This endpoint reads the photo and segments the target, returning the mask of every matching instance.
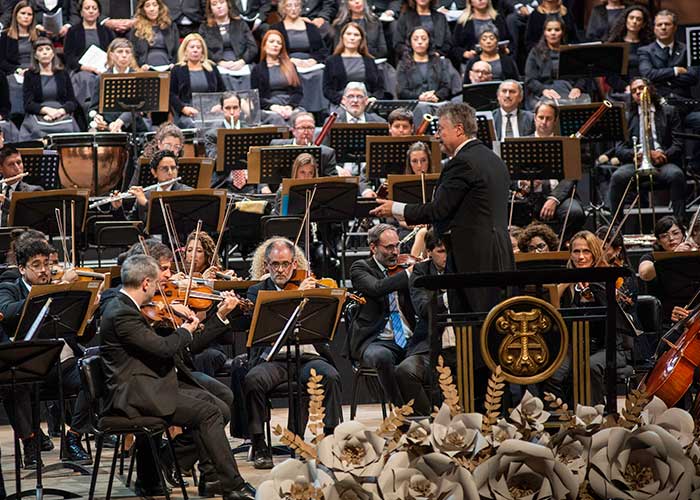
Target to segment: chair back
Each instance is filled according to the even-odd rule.
[[[106,385],[104,365],[104,361],[100,355],[87,355],[79,360],[79,368],[82,386],[85,392],[91,410],[90,414],[92,419],[93,424],[96,422],[101,412],[100,402],[106,391]]]

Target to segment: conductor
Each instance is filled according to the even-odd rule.
[[[510,184],[510,177],[506,166],[497,155],[476,138],[477,128],[475,110],[467,104],[446,104],[438,110],[438,138],[444,151],[450,158],[441,173],[432,201],[424,204],[407,204],[385,200],[378,200],[380,205],[371,212],[374,216],[398,218],[410,225],[432,223],[445,242],[448,249],[446,272],[455,273],[506,271],[514,269],[514,258],[507,228],[508,214],[508,188]],[[450,296],[450,309],[454,312],[481,312],[490,310],[499,300],[499,290],[468,288]]]

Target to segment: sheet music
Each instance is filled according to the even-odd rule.
[[[24,75],[22,74],[14,73],[14,75],[13,75],[16,81],[19,85],[22,85],[24,81]]]
[[[169,65],[151,66],[148,67],[152,69],[153,70],[159,72],[165,72],[170,70],[172,65],[168,64]]]
[[[59,8],[54,14],[44,13],[42,25],[47,32],[54,34],[58,34],[64,23],[63,22],[62,8]]]
[[[457,21],[462,14],[464,10],[449,10],[443,13],[445,16],[448,22],[453,22]]]
[[[318,64],[309,67],[301,68],[297,67],[297,72],[301,74],[310,73],[317,70],[321,70],[325,68],[325,65],[323,64],[318,63]]]
[[[250,65],[244,65],[243,67],[237,70],[233,70],[229,69],[219,66],[217,66],[219,73],[223,75],[227,75],[239,77],[248,76],[251,74]]]
[[[79,64],[85,66],[90,66],[95,68],[102,72],[106,72],[107,56],[106,52],[99,47],[94,45],[91,45],[79,60]]]

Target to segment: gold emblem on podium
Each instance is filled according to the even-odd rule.
[[[568,346],[568,331],[561,315],[552,305],[540,299],[528,296],[518,296],[503,301],[491,310],[481,329],[481,350],[485,363],[492,371],[500,364],[507,381],[519,384],[538,383],[550,377],[562,363],[566,355]]]

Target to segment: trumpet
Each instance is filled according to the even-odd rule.
[[[430,114],[424,114],[423,116],[423,120],[416,130],[416,135],[424,135],[430,125],[436,117]]]
[[[133,194],[126,192],[123,193],[119,193],[115,195],[102,198],[95,201],[88,206],[89,209],[93,209],[117,201],[136,197]],[[144,188],[143,189],[144,192],[156,190],[162,187],[168,186],[182,179],[180,177],[176,177],[176,178],[151,185]]]
[[[640,176],[648,176],[653,174],[655,170],[651,157],[651,152],[653,148],[652,140],[653,142],[651,115],[651,97],[647,86],[642,91],[640,99],[639,112],[642,123],[642,132],[640,140],[641,144],[641,163],[636,173]]]

